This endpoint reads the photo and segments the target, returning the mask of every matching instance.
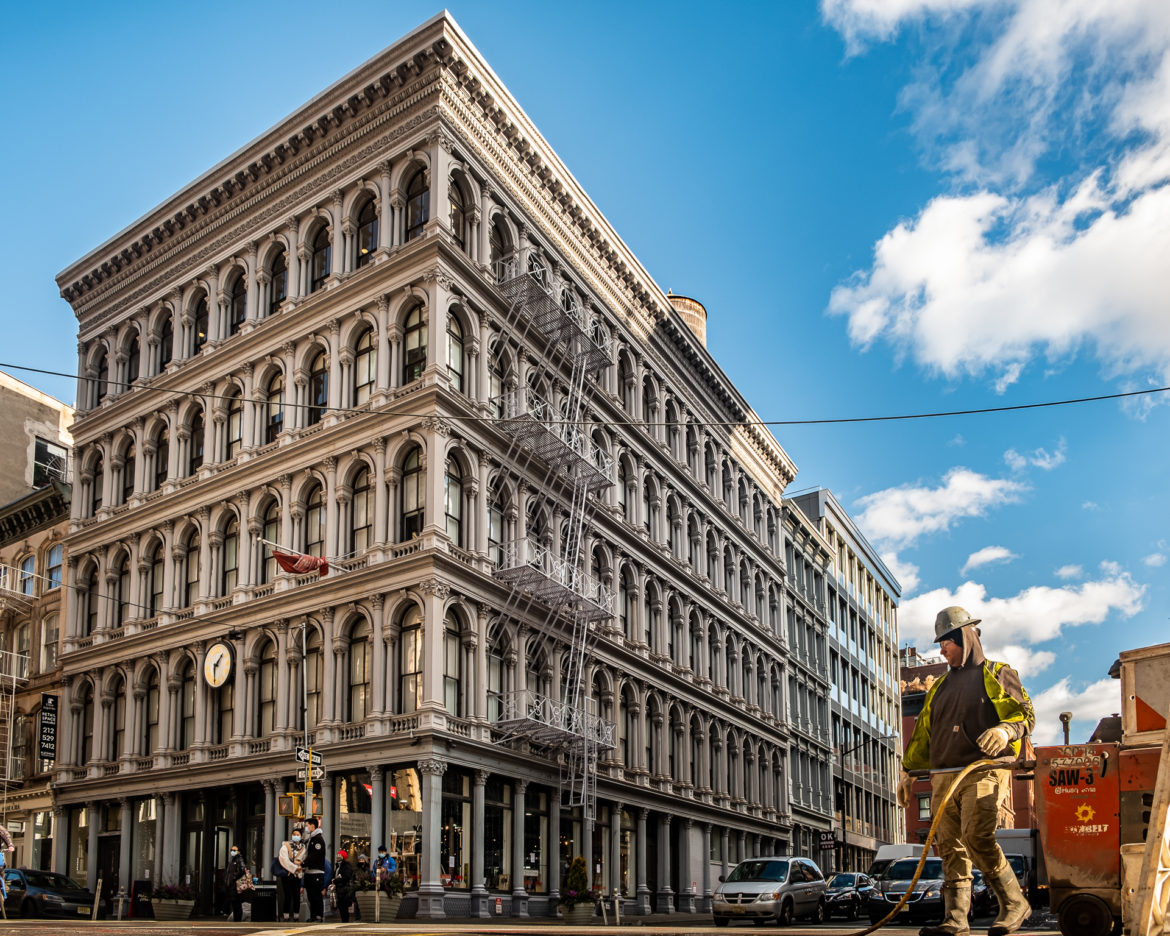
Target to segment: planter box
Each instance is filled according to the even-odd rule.
[[[192,916],[195,900],[169,900],[156,898],[152,900],[155,919],[163,921],[178,921],[187,920]]]
[[[360,891],[355,894],[355,900],[360,910],[363,924],[376,922],[375,914],[375,891]],[[401,907],[402,896],[387,897],[383,892],[378,899],[380,917],[377,922],[387,922],[396,918]]]
[[[591,901],[576,904],[571,907],[562,907],[560,912],[565,923],[571,925],[589,925],[592,921],[595,911],[595,904]]]

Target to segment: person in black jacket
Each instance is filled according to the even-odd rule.
[[[304,885],[310,912],[310,922],[322,922],[324,913],[323,900],[327,846],[318,818],[313,817],[306,819],[306,827],[310,833],[305,847],[304,870]]]
[[[348,859],[348,853],[343,849],[339,849],[336,858],[336,869],[334,877],[334,889],[337,908],[342,923],[348,923],[350,907],[354,899],[354,887],[355,869]]]
[[[252,876],[245,862],[238,845],[233,845],[224,875],[225,887],[228,899],[231,903],[233,920],[239,923],[242,919],[242,895],[239,891],[237,882],[242,878]]]

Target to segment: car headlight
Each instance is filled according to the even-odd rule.
[[[780,895],[779,890],[774,892],[763,892],[757,896],[756,901],[768,901],[777,899]]]
[[[927,897],[934,897],[939,896],[941,884],[934,884],[928,885],[922,894]]]
[[[40,896],[43,903],[59,905],[63,903],[63,899],[58,895],[42,893]]]

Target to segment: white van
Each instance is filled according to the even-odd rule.
[[[880,878],[888,866],[897,860],[905,858],[918,858],[922,855],[924,848],[923,844],[899,843],[879,846],[874,859],[867,873],[872,878]]]

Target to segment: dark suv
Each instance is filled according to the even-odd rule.
[[[95,894],[64,875],[53,872],[22,868],[4,870],[4,877],[7,888],[5,907],[8,916],[35,917],[39,916],[80,919],[90,919],[93,907]],[[103,904],[99,909],[99,916],[105,908]]]

